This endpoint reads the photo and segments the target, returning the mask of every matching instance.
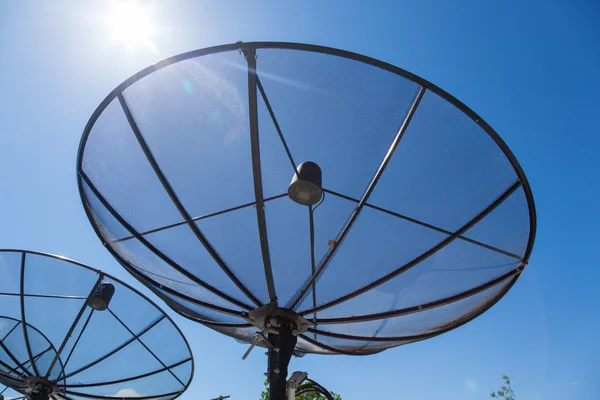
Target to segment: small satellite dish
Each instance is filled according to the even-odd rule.
[[[62,257],[37,252],[18,250],[0,250],[0,369],[0,383],[30,400],[69,400],[85,398],[104,399],[174,399],[186,390],[191,380],[193,369],[193,359],[187,342],[177,327],[167,315],[152,302],[136,290],[117,279],[79,263]]]
[[[150,66],[122,83],[97,108],[85,128],[78,155],[78,181],[84,208],[101,241],[126,269],[182,315],[244,342],[270,348],[269,375],[273,397],[282,398],[289,359],[294,352],[363,355],[433,337],[461,326],[490,308],[512,287],[528,262],[534,243],[536,220],[533,198],[527,179],[513,154],[495,131],[476,113],[439,87],[409,72],[378,60],[341,50],[302,44],[269,42],[239,43],[184,53]]]

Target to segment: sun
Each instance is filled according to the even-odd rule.
[[[106,18],[111,39],[114,43],[118,43],[126,46],[129,51],[133,51],[141,47],[143,47],[155,53],[159,52],[151,39],[156,35],[157,27],[153,17],[152,9],[133,0],[115,1],[109,2],[109,12]]]

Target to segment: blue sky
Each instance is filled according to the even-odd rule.
[[[223,43],[258,40],[309,42],[354,51],[395,64],[437,84],[467,104],[496,129],[517,156],[532,186],[538,213],[538,233],[529,267],[510,293],[491,310],[465,326],[439,337],[363,358],[312,356],[294,360],[290,368],[308,370],[314,378],[350,400],[366,398],[481,399],[498,386],[503,373],[511,375],[518,398],[541,399],[591,399],[600,396],[597,382],[600,377],[600,322],[596,281],[600,276],[595,255],[600,214],[597,210],[598,132],[596,92],[600,89],[600,30],[596,23],[600,10],[592,1],[498,2],[423,2],[419,5],[400,2],[374,5],[343,2],[254,3],[180,2],[150,4],[162,29],[153,37],[158,54],[138,47],[133,53],[107,39],[107,27],[97,21],[108,9],[106,2],[16,2],[0,4],[0,222],[0,247],[31,249],[61,254],[89,264],[134,284],[133,279],[110,257],[94,233],[81,206],[75,178],[75,162],[80,136],[91,113],[110,90],[130,75],[156,61],[181,52]],[[224,393],[235,399],[255,399],[261,389],[266,360],[258,350],[242,363],[245,346],[194,323],[175,317],[191,344],[196,360],[196,377],[183,399],[202,399]]]

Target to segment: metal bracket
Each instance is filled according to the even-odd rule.
[[[50,382],[46,379],[42,377],[29,376],[24,379],[24,383],[25,383],[27,387],[26,391],[27,393],[27,397],[33,400],[48,400],[52,394],[63,394],[58,387]]]
[[[250,346],[244,355],[243,354],[242,360],[245,360],[249,355],[254,348],[254,347],[260,343],[264,344],[267,347],[275,351],[279,351],[279,349],[272,345],[270,341],[263,335],[267,332],[266,328],[260,332],[256,332],[254,335],[254,339]]]
[[[282,329],[291,330],[294,337],[307,331],[310,326],[315,324],[309,321],[290,309],[278,307],[276,303],[271,303],[250,311],[245,319],[264,333],[279,334]]]

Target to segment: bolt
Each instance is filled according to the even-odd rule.
[[[297,329],[293,329],[292,331],[292,335],[295,336],[297,336],[299,333]]]
[[[280,373],[280,369],[279,368],[275,368],[274,371],[275,374],[279,374]]]

